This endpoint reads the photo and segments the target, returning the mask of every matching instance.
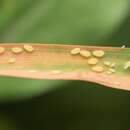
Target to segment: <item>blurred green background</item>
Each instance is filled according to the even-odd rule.
[[[130,109],[130,92],[106,87],[93,83],[77,81],[37,80],[18,78],[4,77],[0,77],[0,130],[50,130],[54,129],[61,130],[82,130],[86,129],[95,130],[119,130],[130,129],[129,123]],[[0,0],[0,43],[13,42],[23,43],[22,42],[45,43],[74,44],[86,45],[109,46],[120,46],[125,45],[130,48],[130,9],[129,0]]]

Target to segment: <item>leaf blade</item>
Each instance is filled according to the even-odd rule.
[[[121,89],[130,90],[130,83],[129,85],[130,79],[130,72],[128,68],[128,70],[124,70],[123,66],[125,62],[126,61],[130,59],[130,57],[129,53],[130,49],[128,48],[108,47],[85,46],[74,45],[70,45],[48,44],[28,44],[34,47],[34,52],[30,53],[24,51],[20,54],[14,54],[11,52],[11,48],[15,47],[19,47],[23,48],[23,46],[27,43],[19,44],[10,44],[6,43],[8,44],[1,44],[1,47],[4,47],[6,50],[6,52],[0,56],[0,75],[5,76],[24,77],[24,78],[45,79],[50,79],[71,80],[79,80],[93,82],[107,86]],[[92,66],[87,64],[87,59],[79,55],[72,55],[71,56],[70,51],[75,48],[79,48],[83,50],[87,50],[91,51],[98,50],[102,50],[106,53],[104,57],[99,59],[100,63],[98,64],[103,64],[104,60],[108,60],[112,62],[117,62],[118,66],[114,69],[118,70],[113,74],[110,75],[105,73],[106,72],[100,73],[96,73],[91,70]],[[16,63],[12,64],[7,63],[8,59],[12,57],[16,57]]]

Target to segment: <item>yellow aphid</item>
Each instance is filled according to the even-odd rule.
[[[91,52],[86,50],[81,50],[80,53],[80,55],[87,58],[91,57]]]
[[[24,45],[24,47],[25,51],[30,52],[34,51],[34,48],[30,45]]]
[[[106,71],[107,74],[112,74],[112,72],[110,71]]]
[[[111,62],[107,61],[102,62],[105,64],[103,65],[110,66],[111,64]]]
[[[101,73],[102,71],[103,73],[104,69],[102,66],[94,66],[93,68],[92,66],[92,71]]]
[[[52,70],[51,73],[54,74],[59,74],[63,71],[59,70]]]
[[[9,62],[11,64],[16,62],[16,59],[15,58],[11,58],[8,60],[8,64]]]
[[[113,81],[113,84],[118,85],[120,85],[120,82],[115,81],[114,83]]]
[[[122,44],[121,48],[125,48],[127,46],[123,45]]]
[[[100,58],[101,57],[103,57],[105,53],[104,52],[103,50],[95,50],[94,52],[93,50],[93,55]]]
[[[3,54],[5,52],[5,48],[1,47],[0,48],[0,54]]]
[[[96,58],[92,58],[88,59],[88,64],[91,65],[96,65],[98,63],[98,59]]]
[[[130,61],[127,61],[124,66],[124,69],[128,69],[130,66]]]
[[[36,70],[31,70],[28,72],[32,72],[33,73],[38,71]]]
[[[115,69],[109,68],[109,71],[113,73],[115,73]]]
[[[22,52],[23,50],[23,49],[19,47],[15,47],[11,49],[13,53],[17,54]]]
[[[116,63],[114,62],[112,63],[111,63],[110,67],[115,67]]]
[[[69,52],[73,55],[79,54],[80,52],[80,48],[75,48],[73,49]]]

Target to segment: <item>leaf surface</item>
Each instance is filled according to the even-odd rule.
[[[130,50],[129,48],[107,47],[85,46],[73,45],[69,45],[47,44],[29,44],[35,49],[31,52],[27,52],[24,48],[24,45],[27,45],[23,43],[24,44],[1,44],[1,48],[2,47],[6,48],[4,53],[0,55],[0,75],[5,76],[9,76],[20,77],[36,79],[49,79],[70,80],[78,80],[94,82],[100,84],[111,87],[122,89],[130,90],[130,71],[129,67],[126,69],[124,69],[125,64],[129,61],[130,57],[130,53],[129,55]],[[101,50],[105,52],[104,56],[100,58],[97,58],[98,60],[99,62],[95,65],[90,65],[89,66],[88,61],[90,58],[86,58],[80,55],[81,54],[73,55],[71,54],[70,51],[76,48],[80,48],[80,50],[86,50],[92,53],[93,51],[97,50]],[[95,66],[101,66],[105,69],[101,73],[93,71],[92,68]],[[11,49],[15,47],[18,47],[23,49],[22,53],[17,54],[13,53]],[[106,66],[103,62],[110,62],[112,65],[114,62],[114,66],[110,67]],[[9,62],[10,58],[11,59],[14,58],[16,62],[10,63]],[[116,72],[106,73],[111,69],[115,71]],[[91,56],[91,58],[95,58],[96,58],[95,56]]]

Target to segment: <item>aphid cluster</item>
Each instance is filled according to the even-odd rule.
[[[102,50],[96,50],[91,52],[91,51],[86,50],[82,50],[79,48],[75,48],[73,49],[72,49],[70,53],[73,55],[75,55],[79,54],[83,57],[87,58],[88,59],[87,62],[89,65],[92,65],[92,71],[96,72],[100,72],[99,73],[104,71],[104,67],[100,65],[96,65],[99,63],[99,59],[97,58],[102,58],[104,56],[105,52]]]
[[[80,50],[80,48],[76,48],[72,50],[71,49],[71,54],[74,55],[79,54],[84,57],[88,59],[88,61],[87,59],[88,64],[92,66],[92,68],[91,68],[93,72],[100,73],[106,71],[107,74],[111,74],[116,72],[115,68],[116,64],[116,62],[105,61],[104,60],[103,65],[98,65],[99,61],[99,58],[102,58],[105,54],[106,53],[102,50],[96,50],[91,52],[87,50]],[[124,69],[126,69],[130,68],[130,61],[127,61],[124,65]],[[111,83],[115,85],[120,85],[120,82],[116,81],[115,81]],[[74,53],[72,52],[77,51],[77,53]],[[108,67],[107,68],[107,69],[104,68]]]
[[[107,74],[111,74],[116,72],[115,68],[116,64],[116,62],[104,61],[102,67],[101,65],[97,65],[99,62],[99,58],[102,58],[105,54],[106,53],[102,50],[95,50],[91,52],[91,51],[86,50],[82,50],[80,48],[76,48],[72,49],[70,53],[73,55],[75,55],[79,54],[83,57],[87,58],[88,59],[87,61],[89,65],[92,65],[92,71],[97,72],[103,72],[105,69]],[[124,69],[126,69],[130,68],[130,61],[127,61],[124,65]],[[107,66],[107,71],[105,68],[104,70],[104,66],[106,68]],[[97,66],[94,66],[95,65]]]
[[[19,54],[23,52],[25,49],[26,52],[30,52],[29,53],[34,51],[34,48],[30,45],[24,45],[22,49],[22,47],[15,47],[11,48],[11,52],[15,54]],[[14,58],[9,58],[8,63],[11,64],[15,63],[16,61],[16,59]],[[0,54],[1,54],[5,53],[6,49],[4,47],[0,47]]]

